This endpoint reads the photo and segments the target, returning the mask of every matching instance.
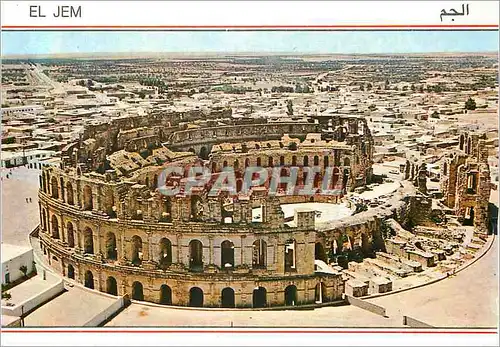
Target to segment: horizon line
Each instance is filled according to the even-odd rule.
[[[131,51],[97,52],[86,51],[84,52],[71,52],[49,53],[43,53],[13,54],[1,55],[1,59],[41,58],[60,58],[60,56],[66,56],[74,58],[91,56],[93,55],[97,56],[124,55],[128,54],[132,56],[165,55],[190,56],[201,55],[220,55],[267,56],[271,55],[276,56],[329,56],[333,55],[340,56],[385,56],[406,55],[410,56],[427,55],[499,55],[499,50],[483,51],[444,51],[400,52],[358,53],[318,52],[308,52],[272,51],[217,51],[212,51],[143,51],[129,52]]]

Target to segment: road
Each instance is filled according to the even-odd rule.
[[[417,319],[436,327],[497,327],[499,314],[498,305],[498,291],[499,287],[498,268],[498,239],[497,237],[490,250],[478,261],[462,271],[451,277],[436,283],[409,291],[370,300],[372,302],[385,307],[390,317],[406,315]]]

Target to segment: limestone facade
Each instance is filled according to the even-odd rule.
[[[441,162],[441,190],[443,193],[443,203],[454,210],[456,215],[467,225],[473,225],[478,232],[483,233],[487,233],[488,227],[488,205],[491,188],[491,184],[490,171],[488,161],[488,151],[486,147],[486,138],[485,134],[465,133],[460,134],[458,147],[444,155]]]
[[[379,218],[375,215],[353,215],[347,224],[316,226],[314,211],[296,210],[293,227],[286,225],[280,203],[315,201],[340,203],[347,191],[370,182],[373,145],[370,132],[363,119],[335,117],[326,125],[311,123],[270,123],[240,124],[228,117],[227,110],[217,110],[211,113],[152,115],[139,119],[119,119],[106,126],[88,126],[79,141],[64,148],[61,167],[44,168],[40,177],[40,245],[54,269],[94,289],[116,295],[128,294],[134,299],[171,305],[215,307],[261,307],[310,304],[341,299],[345,283],[340,273],[316,272],[315,260],[328,260],[326,254],[339,252],[343,247],[358,248],[368,254],[378,234]],[[183,184],[184,177],[176,177],[166,182],[158,182],[163,167],[174,164],[184,167],[195,165],[206,167],[216,177],[224,167],[231,166],[237,171],[246,166],[260,166],[265,168],[297,166],[319,166],[321,179],[327,167],[333,167],[333,196],[316,195],[309,197],[281,194],[269,195],[267,186],[256,187],[246,193],[209,195],[206,185],[193,195],[185,195],[182,191],[174,196],[163,196],[158,189],[158,184]],[[215,126],[212,117],[224,123],[228,126]]]

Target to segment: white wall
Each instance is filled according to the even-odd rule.
[[[96,327],[114,314],[124,306],[124,301],[123,297],[118,298],[118,299],[105,309],[93,317],[82,326],[87,326]]]
[[[12,282],[23,276],[23,273],[19,269],[22,265],[26,266],[28,270],[27,273],[32,272],[33,268],[33,250],[30,250],[25,253],[21,254],[18,256],[10,260],[2,262],[2,279],[1,283],[5,285],[5,275],[8,273],[10,277],[10,282]]]
[[[60,293],[64,290],[64,283],[61,278],[59,281],[49,288],[20,303],[13,307],[6,306],[2,306],[2,314],[13,316],[21,316],[22,312],[27,312],[46,302]]]

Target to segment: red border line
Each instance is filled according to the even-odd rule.
[[[499,28],[499,25],[491,24],[469,24],[465,25],[451,24],[429,25],[402,25],[396,24],[394,25],[225,25],[149,25],[41,25],[37,26],[29,25],[9,25],[1,26],[2,29],[349,29],[364,28],[368,29],[399,28]]]
[[[378,334],[498,334],[498,331],[486,330],[474,330],[470,331],[456,330],[442,331],[444,330],[418,330],[414,331],[408,330],[329,330],[235,330],[231,329],[225,330],[192,330],[188,329],[184,330],[161,330],[163,329],[151,330],[136,329],[134,330],[112,329],[82,329],[72,330],[50,329],[8,329],[3,328],[1,333],[220,333],[262,334],[301,334],[305,333],[318,334],[361,334],[359,333]]]

